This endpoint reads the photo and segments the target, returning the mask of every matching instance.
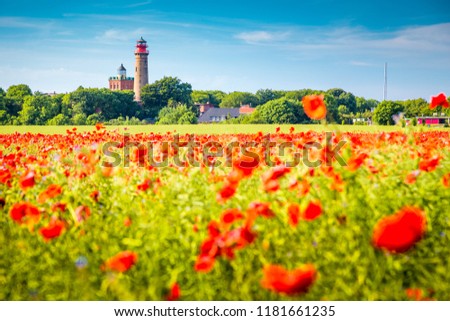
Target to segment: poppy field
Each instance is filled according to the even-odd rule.
[[[271,133],[225,134],[179,134],[175,132],[130,134],[109,130],[99,124],[88,132],[79,132],[76,127],[63,134],[40,134],[22,133],[0,134],[0,245],[0,300],[449,300],[450,293],[450,131],[430,131],[358,132],[331,130],[327,132],[276,129]]]

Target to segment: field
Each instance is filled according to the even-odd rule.
[[[175,132],[180,134],[184,134],[188,133],[192,134],[251,134],[261,131],[265,133],[273,133],[278,126],[283,132],[288,132],[291,127],[295,128],[295,131],[317,131],[321,132],[328,131],[375,132],[385,131],[390,132],[404,130],[424,131],[435,130],[435,129],[423,126],[414,127],[403,129],[399,126],[382,126],[376,125],[370,126],[336,125],[332,124],[328,125],[269,125],[265,124],[253,125],[239,125],[217,124],[212,125],[202,124],[197,125],[150,125],[128,126],[107,126],[108,131],[117,131],[121,133],[128,133],[132,134],[143,133],[160,133]],[[0,134],[23,133],[60,134],[66,134],[66,130],[70,130],[75,126],[0,126]],[[95,126],[76,126],[78,132],[90,132]],[[438,129],[442,131],[450,129],[441,127]]]
[[[450,131],[419,127],[412,129],[372,126],[282,126],[270,125],[150,126],[104,127],[0,127],[0,209],[0,300],[423,300],[450,300]]]

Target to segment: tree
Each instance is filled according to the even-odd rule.
[[[116,118],[120,116],[127,117],[131,118],[135,116],[140,107],[134,100],[134,92],[130,90],[126,90],[122,91],[112,91],[113,95],[117,104],[114,108],[114,110],[118,111]],[[106,119],[106,114],[105,117]]]
[[[60,112],[57,105],[53,103],[51,97],[45,94],[37,93],[33,96],[27,96],[24,98],[23,107],[19,114],[18,119],[21,124],[26,125],[45,125],[48,120],[56,116]]]
[[[408,100],[399,103],[403,105],[405,114],[405,117],[410,118],[424,115],[425,116],[431,116],[434,110],[430,110],[429,105],[427,101],[421,98],[418,99]]]
[[[75,114],[72,119],[73,124],[76,125],[86,125],[87,117],[84,113],[78,113],[80,114]]]
[[[284,93],[285,92],[269,89],[260,89],[256,92],[256,96],[258,99],[258,104],[261,105],[262,105],[271,100],[274,100],[283,97]]]
[[[58,101],[64,114],[70,117],[79,114],[85,114],[87,118],[91,115],[98,114],[98,118],[104,120],[116,119],[120,116],[127,117],[125,116],[132,117],[136,115],[138,109],[138,105],[134,100],[134,93],[131,91],[114,91],[104,88],[87,88],[79,87],[75,92],[70,93],[68,97],[64,96],[59,98]]]
[[[143,105],[139,115],[142,118],[155,118],[163,107],[167,106],[170,100],[180,104],[184,104],[189,107],[193,105],[191,96],[192,92],[192,86],[188,83],[184,83],[179,79],[175,77],[165,77],[160,80],[154,82],[154,83],[145,85],[141,91],[141,97]]]
[[[17,116],[19,112],[22,108],[24,101],[27,96],[32,96],[32,92],[28,85],[22,84],[17,85],[13,85],[9,87],[6,93],[6,106],[8,113],[12,116]]]
[[[6,94],[4,90],[0,87],[0,125],[4,125],[9,123],[10,119],[10,116],[6,106]]]
[[[70,119],[66,116],[62,114],[59,114],[54,117],[46,122],[46,125],[54,125],[52,126],[59,125],[69,125],[71,124]]]
[[[157,124],[193,124],[197,123],[197,117],[193,111],[184,104],[176,107],[165,107],[161,109],[159,113],[158,118]]]
[[[330,89],[325,93],[332,95],[336,100],[337,106],[344,105],[345,105],[350,113],[355,113],[357,112],[356,105],[356,97],[351,93],[347,92],[342,89],[338,88],[332,88],[334,89]]]
[[[301,101],[304,96],[312,94],[318,94],[321,92],[310,89],[301,89],[303,90],[299,90],[289,91],[285,92],[284,97],[286,97],[288,99],[296,100]]]
[[[375,109],[373,115],[373,119],[377,124],[382,125],[393,125],[394,121],[392,116],[399,113],[403,111],[403,106],[400,104],[396,102],[392,101],[382,101]]]
[[[366,100],[365,98],[361,97],[356,97],[356,112],[363,113],[367,111],[370,111],[376,108],[376,106],[380,103],[376,100],[372,99]]]
[[[327,113],[326,118],[327,122],[331,123],[335,123],[341,120],[340,119],[338,108],[339,108],[338,101],[331,95],[325,92],[324,97],[324,101],[327,108]],[[322,94],[324,93],[320,93],[318,94]]]
[[[0,86],[0,109],[6,108],[5,103],[5,101],[6,97],[5,99],[6,94],[4,90]]]
[[[96,113],[97,114],[92,114],[87,117],[86,120],[86,125],[96,125],[97,123],[101,123],[105,121],[105,120],[100,114]]]
[[[338,107],[338,111],[339,121],[346,121],[346,119],[349,113],[347,107],[345,105],[341,105]]]
[[[302,105],[298,101],[286,99],[285,97],[274,100],[272,100],[258,107],[256,111],[258,114],[254,117],[258,117],[262,122],[270,124],[291,124],[300,123],[306,120],[306,117],[303,111]]]
[[[216,106],[217,106],[221,103],[223,98],[226,94],[224,92],[217,90],[193,90],[191,96],[192,100],[194,103],[203,104],[210,103]]]
[[[235,91],[228,94],[223,98],[221,104],[220,102],[220,107],[223,108],[228,108],[241,107],[239,106],[244,105],[248,104],[254,107],[258,105],[258,98],[254,94],[247,92],[239,92]]]

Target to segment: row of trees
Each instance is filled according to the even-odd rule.
[[[355,96],[351,93],[338,88],[321,91],[308,89],[285,91],[262,89],[254,93],[237,91],[229,93],[216,90],[193,90],[191,85],[173,77],[165,77],[143,87],[141,93],[142,103],[135,103],[133,91],[112,91],[108,89],[86,88],[80,87],[72,93],[49,95],[38,92],[33,93],[27,85],[12,85],[5,91],[0,88],[0,124],[25,125],[91,125],[101,122],[112,124],[138,124],[152,122],[163,124],[187,124],[196,123],[199,115],[198,104],[209,102],[221,108],[237,107],[247,104],[257,108],[253,114],[226,121],[232,123],[308,123],[312,121],[303,113],[301,101],[306,94],[323,94],[328,109],[327,122],[350,123],[356,118],[371,119],[378,124],[393,124],[395,114],[402,114],[406,117],[429,116],[442,110],[431,111],[425,99],[418,99],[403,101],[385,101],[381,103],[375,100]]]
[[[50,95],[37,92],[33,94],[30,88],[25,84],[10,86],[7,91],[0,89],[0,124],[25,125],[92,125],[100,122],[120,118],[129,119],[136,116],[139,112],[139,106],[133,101],[134,93],[131,91],[111,91],[108,89],[87,89],[80,87],[73,92],[66,94],[60,94]]]

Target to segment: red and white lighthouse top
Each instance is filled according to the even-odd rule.
[[[149,53],[147,49],[147,43],[142,37],[138,40],[137,41],[135,53],[142,53],[147,54]]]

